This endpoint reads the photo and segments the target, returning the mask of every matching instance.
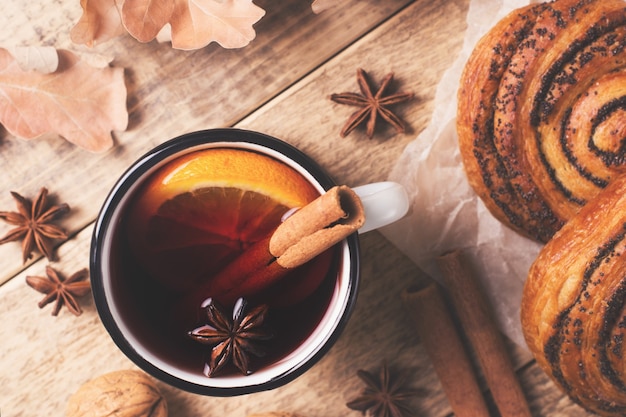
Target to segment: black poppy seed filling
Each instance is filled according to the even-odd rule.
[[[506,215],[511,223],[517,226],[534,239],[545,242],[551,238],[554,232],[562,226],[563,220],[558,218],[553,211],[539,195],[536,184],[531,179],[524,187],[519,183],[510,185],[514,195],[508,198],[516,201],[521,200],[521,204],[516,207],[508,207],[504,210],[500,200],[495,202]],[[554,9],[548,4],[544,4],[544,8],[537,8],[534,20],[526,38],[519,42],[514,52],[509,59],[509,64],[503,73],[501,84],[494,103],[494,108],[499,109],[504,113],[517,111],[518,93],[522,91],[526,69],[514,69],[511,60],[515,54],[528,54],[532,56],[546,51],[538,46],[536,35],[553,39],[555,34],[550,32],[547,27],[538,24],[538,20],[547,13],[556,23],[557,27],[565,27],[567,22],[560,11]],[[498,151],[497,137],[506,138],[502,146],[506,149],[513,149],[512,125],[507,124],[495,126],[493,138],[494,151],[499,157],[505,171],[510,172],[506,177],[502,177],[504,181],[527,176],[515,171],[516,159],[508,159],[513,152],[506,156],[500,155]],[[519,226],[514,221],[520,222]],[[510,215],[515,212],[515,216]]]
[[[583,51],[617,28],[626,25],[626,14],[622,12],[615,12],[612,19],[605,15],[600,21],[609,23],[604,25],[594,25],[586,32],[583,38],[573,42],[567,50],[543,76],[540,89],[533,99],[533,106],[530,119],[532,125],[536,127],[545,120],[553,108],[552,104],[546,105],[548,95],[555,83],[560,84],[571,83],[579,68],[587,64],[592,57],[591,51],[587,52]],[[540,159],[554,186],[566,199],[580,206],[586,204],[586,200],[575,196],[558,178],[556,170],[552,168],[545,153],[541,151],[543,147],[543,139],[539,131],[535,131],[535,139]],[[559,141],[563,152],[568,160],[581,176],[600,188],[606,187],[606,182],[594,176],[583,167],[567,147],[566,130],[567,122],[572,109],[568,109],[567,116],[561,126],[561,135]],[[567,70],[572,71],[569,77],[558,78]],[[624,44],[620,41],[616,50],[624,51]],[[578,69],[576,65],[576,59],[582,52],[582,57],[578,61]],[[615,41],[615,36],[605,40],[605,44],[611,40]],[[595,52],[602,51],[596,47]]]
[[[624,50],[624,39],[620,40],[613,32],[626,24],[626,18],[622,12],[617,15],[622,18],[621,21],[612,21],[610,25],[601,27],[595,26],[589,29],[583,39],[575,40],[554,64],[542,77],[541,86],[533,100],[533,104],[530,118],[532,126],[538,126],[541,122],[545,122],[547,118],[551,113],[554,107],[553,101],[548,98],[551,94],[551,90],[555,87],[573,85],[578,81],[576,77],[577,72],[592,61],[598,55],[610,55],[615,56]],[[610,52],[609,47],[616,45],[614,49]],[[606,45],[601,45],[604,38]],[[552,94],[552,98],[558,98]],[[619,66],[623,66],[623,62]]]
[[[581,399],[576,397],[573,393],[573,386],[565,379],[561,366],[561,353],[568,350],[564,346],[577,346],[575,338],[582,338],[582,333],[574,331],[571,339],[569,328],[572,323],[576,328],[577,319],[572,320],[570,315],[578,305],[580,312],[587,312],[586,308],[582,307],[585,301],[589,299],[587,295],[587,288],[591,283],[591,279],[600,267],[604,263],[614,255],[616,247],[623,242],[626,236],[626,223],[623,223],[621,232],[608,239],[598,250],[596,254],[584,271],[579,294],[573,302],[559,314],[553,326],[554,334],[550,336],[544,345],[544,354],[551,368],[551,373],[557,382],[572,398],[575,402],[582,404]],[[607,314],[602,318],[603,322],[598,347],[600,356],[598,360],[601,373],[615,387],[626,392],[626,387],[615,370],[611,367],[607,352],[607,344],[610,339],[610,331],[617,322],[621,308],[626,300],[626,276],[621,282],[618,290],[608,301]],[[626,412],[626,406],[620,406],[606,402],[600,404],[601,410],[613,412]],[[583,381],[586,377],[586,373],[579,373]],[[596,397],[595,401],[602,401]]]
[[[604,188],[608,185],[608,181],[594,175],[581,164],[570,149],[566,134],[570,132],[575,132],[575,128],[569,128],[572,109],[570,106],[566,111],[561,121],[559,142],[561,150],[570,164],[580,176],[593,184],[599,188]],[[604,106],[592,121],[592,132],[587,145],[590,152],[603,161],[606,166],[614,166],[623,164],[625,162],[624,155],[626,148],[621,149],[619,155],[603,151],[597,148],[592,140],[596,129],[612,112],[621,106],[619,102],[615,102]],[[590,52],[581,52],[580,67],[592,62],[591,60],[598,54],[605,56],[610,53],[614,55],[614,51],[622,52],[626,43],[626,35],[620,39],[615,33],[608,33],[603,36],[605,45],[589,46]],[[611,52],[608,48],[615,45],[619,45]],[[577,202],[582,205],[584,200],[570,200]],[[590,94],[586,90],[583,95]],[[570,69],[576,71],[577,67]],[[606,73],[612,72],[616,70],[611,70]],[[601,38],[598,42],[602,42]]]
[[[618,13],[614,13],[619,19],[610,21],[607,15],[600,21],[607,21],[611,23],[604,26],[595,25],[589,29],[582,39],[575,40],[554,64],[548,70],[542,77],[542,82],[537,94],[533,99],[533,105],[530,118],[532,126],[538,126],[540,122],[545,120],[553,107],[552,105],[546,106],[547,97],[554,84],[561,85],[572,84],[575,80],[576,72],[585,65],[589,64],[595,53],[606,53],[606,48],[615,44],[616,40],[615,35],[609,32],[615,31],[618,28],[626,25],[626,15],[622,12]],[[623,50],[625,46],[623,42],[617,42],[616,49],[610,53],[614,55]],[[598,42],[606,35],[606,46],[599,45],[594,48],[593,44]],[[590,51],[582,51],[588,47]],[[572,73],[566,76],[568,70]],[[613,43],[608,44],[612,39]]]
[[[617,340],[612,337],[612,331],[621,318],[621,313],[622,309],[626,303],[626,277],[622,277],[618,287],[607,301],[607,305],[602,326],[599,333],[599,345],[601,348],[599,355],[600,368],[603,375],[610,381],[612,385],[626,393],[626,385],[620,377],[619,372],[614,369],[609,358],[609,353],[618,354],[615,356],[621,356],[621,347],[624,334],[618,335]]]
[[[489,197],[509,221],[514,226],[525,231],[529,235],[540,241],[546,242],[564,223],[544,201],[526,213],[520,212],[519,208],[512,206],[516,197],[506,194],[518,191],[508,181],[518,175],[514,172],[507,172],[506,160],[499,155],[493,142],[494,131],[510,132],[510,125],[494,124],[492,118],[486,120],[490,124],[474,123],[473,130],[477,136],[473,143],[483,143],[479,150],[473,151],[480,170],[483,183],[491,189]],[[552,111],[552,106],[546,99],[554,83],[565,85],[574,81],[575,74],[566,74],[563,70],[575,56],[580,67],[590,63],[594,53],[606,53],[606,48],[601,45],[593,45],[597,38],[607,35],[604,41],[608,48],[616,42],[616,35],[610,33],[614,28],[624,25],[624,14],[620,11],[615,19],[608,19],[608,24],[594,26],[586,32],[583,38],[573,43],[543,78],[539,94],[535,97],[531,122],[536,123]],[[504,45],[500,44],[493,48],[493,54],[504,59],[499,63],[495,58],[491,59],[489,77],[494,79],[506,72],[513,54],[523,48],[534,48],[536,44],[530,35],[536,33],[554,37],[544,28],[535,28],[536,18],[546,11],[554,17],[559,28],[565,28],[568,21],[574,19],[577,13],[587,13],[591,10],[587,7],[597,0],[585,0],[569,10],[569,16],[564,16],[547,5],[540,4],[533,8],[533,13],[522,15],[525,22],[523,28],[515,31],[515,40]],[[551,167],[545,155],[541,153],[539,157],[555,187],[570,201],[581,206],[585,204],[585,200],[577,197],[558,180],[556,171]],[[514,95],[522,85],[518,82],[510,85],[504,98]],[[583,177],[587,177],[595,184],[601,184],[591,174],[579,169]],[[524,225],[524,217],[535,220],[540,224]],[[614,54],[624,49],[624,41],[612,49]],[[517,196],[523,199],[535,196],[531,191]],[[522,76],[508,68],[510,77]],[[537,146],[541,150],[541,137],[536,136]],[[497,105],[496,100],[497,92],[489,100]],[[571,152],[568,159],[576,161]],[[581,166],[577,162],[573,164],[577,169]],[[589,46],[589,51],[580,51]],[[481,108],[486,105],[481,102]]]
[[[626,96],[616,98],[602,106],[599,110],[597,115],[592,122],[591,137],[589,138],[588,147],[606,166],[618,166],[626,163],[626,143],[624,143],[625,139],[622,139],[622,143],[617,153],[610,152],[599,149],[595,144],[592,139],[597,128],[613,114],[616,110],[626,110]]]
[[[561,134],[559,139],[561,148],[569,163],[575,168],[579,175],[594,184],[599,188],[605,188],[608,184],[608,182],[594,175],[578,162],[578,160],[569,149],[566,134],[567,136],[568,127],[572,109],[569,107],[561,121]],[[584,205],[586,201],[581,201],[580,204]]]
[[[511,198],[516,192],[509,180],[514,173],[508,172],[494,144],[494,130],[496,126],[493,116],[493,106],[498,92],[495,88],[489,97],[480,103],[481,116],[476,117],[472,125],[472,131],[475,135],[473,142],[473,155],[480,169],[481,179],[490,191],[489,197],[505,216],[511,224],[523,231],[524,217],[513,208]],[[492,50],[494,56],[491,60],[489,66],[489,81],[499,81],[506,70],[513,54],[518,50],[518,46],[532,33],[537,17],[550,6],[542,3],[533,7],[526,13],[517,15],[522,23],[520,28],[511,28],[506,34],[509,42],[495,44]],[[533,213],[543,220],[553,224],[559,222],[547,208],[542,210]],[[539,240],[546,241],[550,237],[542,234],[543,228],[537,227],[530,231],[531,235],[540,236]]]

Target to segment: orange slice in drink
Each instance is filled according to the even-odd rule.
[[[129,206],[128,225],[130,249],[147,273],[170,290],[187,291],[197,286],[237,256],[253,243],[269,235],[280,223],[284,214],[293,208],[301,207],[319,196],[319,191],[294,169],[277,160],[251,151],[229,148],[215,148],[190,153],[167,163],[147,180]]]

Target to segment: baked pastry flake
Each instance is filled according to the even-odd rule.
[[[572,400],[589,410],[604,416],[626,416],[626,176],[622,176],[614,181],[557,232],[543,248],[530,270],[523,292],[521,314],[524,337],[538,364]]]
[[[461,154],[469,182],[495,217],[522,234],[544,243],[616,176],[626,172],[626,104],[624,69],[626,65],[626,4],[621,0],[557,0],[549,3],[534,4],[514,11],[499,22],[477,44],[464,69],[458,95],[457,129]]]

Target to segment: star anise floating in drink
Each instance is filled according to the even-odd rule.
[[[16,227],[12,229],[0,240],[0,244],[22,240],[23,264],[32,257],[32,253],[36,247],[50,261],[53,257],[53,239],[66,239],[67,235],[63,229],[51,222],[70,211],[68,204],[48,205],[48,190],[44,187],[40,191],[34,202],[15,192],[11,192],[17,206],[18,212],[0,211],[0,219]]]
[[[230,362],[243,374],[248,375],[252,373],[249,362],[249,354],[257,356],[263,356],[265,352],[261,349],[258,342],[269,339],[273,336],[263,327],[269,308],[265,305],[258,306],[247,312],[247,301],[241,298],[236,301],[233,309],[232,316],[227,313],[221,305],[212,299],[206,300],[205,305],[208,323],[191,331],[187,334],[195,341],[211,346],[210,358],[205,368],[205,374],[210,377],[216,374]]]
[[[330,99],[335,102],[361,108],[353,113],[344,126],[339,134],[343,137],[346,136],[362,123],[366,123],[366,133],[368,137],[372,138],[374,134],[376,123],[379,116],[394,127],[397,133],[403,133],[405,130],[404,122],[395,114],[389,108],[389,106],[410,100],[415,96],[412,92],[402,92],[389,95],[385,95],[387,89],[393,80],[394,74],[393,72],[386,75],[382,81],[377,91],[374,93],[369,81],[367,73],[362,69],[357,69],[357,81],[362,94],[350,92],[335,94],[331,94]]]
[[[371,417],[407,417],[416,415],[410,410],[409,401],[419,392],[406,386],[406,374],[400,375],[392,375],[389,370],[387,364],[383,364],[377,376],[369,372],[362,370],[357,371],[357,376],[364,382],[366,386],[360,395],[346,404],[351,409],[363,412],[364,414],[369,411]]]
[[[26,283],[36,290],[47,295],[38,303],[39,309],[52,302],[56,302],[51,315],[57,316],[63,305],[67,306],[68,310],[75,315],[78,316],[83,312],[77,299],[86,295],[90,292],[90,283],[86,279],[89,275],[87,269],[83,269],[73,274],[66,279],[57,271],[48,265],[46,268],[46,277],[34,276],[26,276]]]

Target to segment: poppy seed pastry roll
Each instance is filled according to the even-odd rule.
[[[478,42],[463,71],[458,96],[457,129],[462,160],[470,184],[496,218],[520,233],[540,242],[547,242],[559,229],[618,175],[626,171],[626,35],[626,3],[622,0],[558,0],[548,3],[534,4],[514,11],[500,21]]]
[[[541,368],[577,403],[591,411],[604,416],[626,416],[626,347],[624,338],[626,334],[626,174],[615,179],[554,235],[544,247],[530,269],[523,293],[521,310],[522,328],[526,341]]]

